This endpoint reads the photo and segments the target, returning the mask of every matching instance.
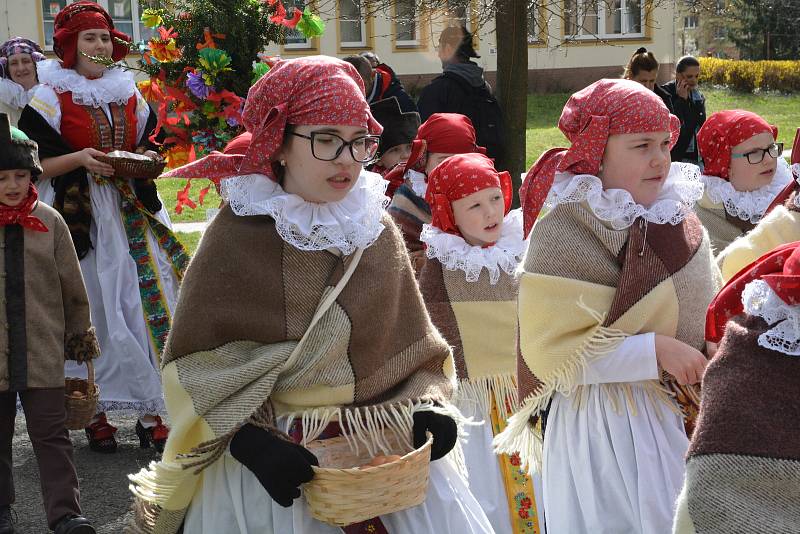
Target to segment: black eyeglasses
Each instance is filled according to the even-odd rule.
[[[736,159],[746,157],[750,164],[757,164],[763,161],[765,154],[769,154],[774,159],[776,159],[783,153],[784,143],[774,143],[764,149],[756,149],[747,153],[741,154],[731,154],[731,159]]]
[[[350,153],[355,161],[361,163],[368,163],[375,159],[379,146],[380,137],[375,135],[367,135],[358,137],[349,142],[336,134],[325,132],[311,132],[309,136],[293,132],[289,132],[292,135],[306,139],[311,140],[312,155],[317,159],[323,161],[332,161],[338,158],[341,154],[345,147],[349,147]]]

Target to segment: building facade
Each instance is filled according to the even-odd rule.
[[[680,51],[676,46],[678,21],[671,2],[663,2],[657,8],[641,0],[545,0],[552,4],[535,6],[528,10],[528,70],[529,92],[572,91],[602,77],[618,77],[630,56],[638,47],[645,46],[655,54],[661,64],[661,80],[668,80]],[[442,71],[436,50],[439,34],[446,25],[463,24],[475,34],[475,47],[481,57],[475,61],[484,68],[491,84],[497,67],[496,30],[493,22],[480,23],[475,5],[484,0],[473,0],[474,7],[443,10],[419,9],[415,0],[398,0],[390,7],[373,13],[368,12],[369,4],[364,0],[283,0],[287,8],[309,4],[327,23],[326,33],[319,39],[304,39],[300,34],[288,32],[285,44],[269,46],[267,53],[284,57],[319,54],[341,57],[366,51],[373,51],[399,74],[409,91],[415,92]],[[15,35],[33,38],[52,51],[53,21],[56,13],[72,0],[0,0],[0,41]],[[139,41],[148,39],[151,33],[138,20],[147,0],[96,0],[109,11],[117,27]]]

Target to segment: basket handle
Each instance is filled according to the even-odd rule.
[[[95,378],[94,368],[93,361],[90,359],[85,362],[87,366],[88,390],[90,393],[93,389]]]

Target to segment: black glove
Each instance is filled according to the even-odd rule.
[[[413,440],[415,449],[421,447],[427,440],[426,431],[430,431],[433,436],[433,442],[431,446],[431,461],[438,460],[447,454],[455,446],[458,436],[457,424],[451,417],[430,411],[421,411],[413,413]]]
[[[230,451],[233,457],[254,473],[269,495],[279,504],[284,507],[290,507],[294,499],[300,497],[300,485],[313,479],[314,475],[312,466],[319,466],[316,456],[304,447],[284,440],[265,430],[250,424],[245,424],[234,436],[230,444]]]

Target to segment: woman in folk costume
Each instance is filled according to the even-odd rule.
[[[470,120],[463,115],[451,113],[438,113],[432,115],[419,129],[413,142],[411,154],[405,162],[398,165],[384,176],[389,183],[388,190],[392,200],[388,210],[401,230],[417,273],[424,260],[423,245],[419,238],[423,224],[430,224],[431,217],[430,208],[424,200],[427,186],[427,175],[443,160],[453,155],[474,152],[485,153],[485,149],[476,145],[476,133]]]
[[[486,424],[467,427],[468,437],[464,450],[470,487],[498,533],[539,533],[534,492],[530,478],[519,464],[518,457],[496,456],[492,448],[492,437],[504,428],[507,417],[518,409],[516,402],[516,302],[518,283],[515,273],[528,245],[522,233],[522,214],[520,210],[509,211],[513,195],[511,178],[507,172],[498,173],[488,156],[475,153],[451,156],[429,174],[426,202],[431,206],[432,222],[423,226],[421,238],[426,247],[427,260],[419,276],[419,285],[433,322],[453,348],[457,374],[460,384],[456,404],[463,414]]]
[[[741,238],[736,240],[716,257],[725,281],[729,280],[742,269],[771,250],[783,244],[800,240],[800,186],[798,182],[800,178],[800,128],[798,128],[791,153],[791,169],[793,178],[775,198],[767,210],[766,214],[756,227]],[[783,165],[783,158],[778,158],[779,165]]]
[[[381,135],[379,151],[377,155],[377,161],[371,166],[369,170],[384,176],[397,165],[407,160],[411,153],[412,143],[420,126],[420,118],[418,112],[402,112],[397,97],[391,97],[376,102],[370,105],[373,116],[384,128]],[[393,187],[390,196],[395,192]]]
[[[108,14],[94,2],[78,2],[67,6],[55,19],[54,48],[60,59],[42,62],[39,67],[40,84],[20,120],[20,127],[38,143],[44,170],[40,198],[58,210],[66,219],[77,251],[90,300],[92,316],[104,357],[96,363],[96,381],[102,390],[96,418],[86,430],[92,450],[103,452],[116,451],[115,428],[108,423],[104,412],[114,410],[134,410],[142,416],[135,427],[142,446],[162,448],[168,431],[158,415],[164,408],[158,366],[177,295],[178,281],[189,258],[171,230],[169,218],[159,199],[154,181],[114,179],[113,167],[95,158],[114,150],[145,152],[157,120],[136,88],[132,75],[117,68],[108,69],[89,60],[86,56],[104,56],[118,60],[126,56],[128,37],[116,31]],[[78,376],[86,370],[67,367],[67,375]]]
[[[0,112],[8,115],[12,125],[16,127],[23,109],[28,103],[38,83],[36,64],[46,58],[39,45],[28,39],[16,36],[0,45]]]
[[[499,452],[519,452],[531,469],[542,470],[544,513],[547,532],[663,533],[669,530],[684,471],[683,459],[688,443],[683,419],[696,411],[697,393],[689,386],[700,382],[706,361],[702,318],[720,283],[707,234],[692,208],[703,193],[696,166],[670,162],[670,148],[677,139],[680,124],[655,94],[634,81],[603,79],[572,95],[562,113],[558,126],[572,142],[571,148],[546,151],[529,172],[521,191],[525,236],[532,232],[520,285],[518,310],[519,330],[518,384],[521,407],[495,441]],[[549,191],[549,212],[534,225]]]
[[[776,143],[777,127],[769,124],[757,114],[742,110],[727,110],[712,114],[697,134],[698,146],[705,165],[701,179],[705,185],[705,192],[697,207],[697,214],[709,233],[713,249],[717,255],[736,239],[752,229],[762,219],[773,200],[792,180],[792,171],[782,157],[783,143]]]
[[[456,444],[461,416],[449,400],[456,386],[451,350],[431,323],[415,281],[401,235],[386,213],[385,181],[362,167],[374,158],[381,126],[373,119],[363,95],[363,82],[353,66],[335,58],[317,56],[281,61],[251,88],[243,114],[245,126],[253,136],[245,155],[212,154],[167,175],[220,180],[226,204],[207,229],[183,283],[174,323],[163,358],[164,390],[172,427],[162,461],[133,476],[137,522],[131,532],[175,533],[183,522],[186,534],[385,532],[493,532],[484,513],[450,460],[432,462],[427,497],[421,505],[340,529],[312,518],[299,486],[313,478],[317,457],[306,447],[341,434],[371,452],[382,450],[381,439],[390,435],[416,448],[425,441],[425,431],[433,433],[432,460],[445,456]]]
[[[686,483],[679,499],[674,531],[679,534],[747,532],[794,533],[800,528],[800,438],[797,424],[800,419],[800,402],[796,396],[800,379],[800,241],[779,246],[744,269],[729,281],[709,307],[706,326],[707,339],[720,345],[704,374],[701,410],[687,459]]]

